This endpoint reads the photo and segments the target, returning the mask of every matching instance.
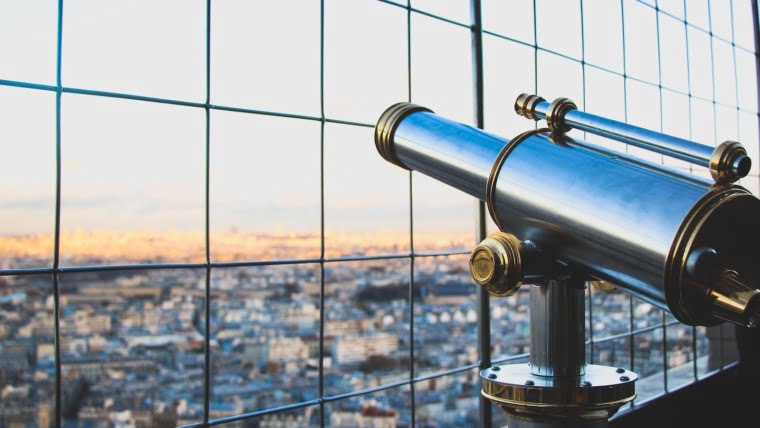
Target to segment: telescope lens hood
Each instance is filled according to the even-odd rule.
[[[421,106],[406,102],[401,102],[393,105],[384,112],[379,119],[375,127],[375,142],[376,148],[380,155],[387,161],[400,167],[408,170],[409,168],[402,163],[396,155],[394,147],[394,138],[396,129],[400,122],[407,116],[416,112],[432,112],[432,110]]]

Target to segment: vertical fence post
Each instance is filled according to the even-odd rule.
[[[483,36],[481,0],[471,0],[470,5],[471,14],[473,95],[475,124],[480,129],[484,129],[484,103]],[[491,366],[490,321],[490,302],[489,295],[481,287],[477,287],[476,296],[478,303],[478,323],[477,327],[479,368],[483,369]],[[476,211],[477,215],[477,241],[484,239],[487,233],[485,204],[481,201],[477,201]],[[482,396],[479,396],[479,404],[480,426],[490,428],[492,423],[491,418],[491,402]]]

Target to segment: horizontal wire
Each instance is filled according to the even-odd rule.
[[[322,117],[291,113],[214,104],[148,96],[135,94],[67,87],[62,87],[60,92],[72,94],[131,100],[188,107],[259,115],[322,122]],[[620,72],[600,65],[578,59],[568,55],[531,43],[526,42],[488,30],[483,30],[483,33],[494,37],[512,42],[563,58],[576,63],[589,66],[595,69],[602,71],[654,87],[661,87],[671,92],[749,114],[758,114],[759,112],[743,108],[737,105],[728,104],[693,94],[689,92],[663,85]],[[0,86],[14,87],[28,89],[56,92],[58,87],[30,82],[0,79]],[[374,128],[376,124],[335,118],[324,118],[325,122],[329,123],[369,128]]]
[[[632,411],[640,410],[640,408],[646,407],[659,400],[686,386],[692,385],[696,382],[691,382],[686,384],[681,385],[673,390],[661,392],[645,398],[640,401],[638,397],[633,404],[633,408],[628,408],[622,409],[610,418],[610,422]],[[737,361],[732,363],[728,364],[721,369],[715,370],[708,373],[703,377],[697,380],[704,380],[722,373],[722,371],[738,367],[739,363]]]
[[[60,92],[70,94],[129,100],[204,109],[208,108],[212,110],[243,113],[312,121],[319,122],[323,121],[321,117],[273,111],[222,105],[166,98],[155,97],[136,94],[69,87],[62,87]],[[30,82],[0,79],[0,86],[4,86],[56,92],[58,87]],[[325,118],[324,122],[362,127],[374,128],[376,124],[333,118]]]
[[[58,88],[55,86],[27,82],[11,80],[0,79],[0,86],[4,86],[21,88],[30,89],[40,90],[53,92],[57,92]]]
[[[527,358],[531,355],[528,353],[522,353],[520,354],[511,355],[507,356],[498,358],[493,358],[492,360],[492,364],[498,364],[517,360],[520,359]]]
[[[746,109],[736,105],[723,103],[715,100],[692,94],[692,93],[643,79],[593,63],[586,61],[580,60],[562,53],[537,45],[529,43],[504,35],[484,29],[484,33],[507,41],[514,42],[527,47],[572,61],[578,64],[588,66],[592,68],[630,80],[657,88],[661,87],[665,90],[688,97],[742,112],[755,115],[760,113],[755,111]]]
[[[464,23],[448,18],[423,10],[419,9],[403,4],[398,3],[388,0],[375,0],[379,2],[390,5],[406,10],[447,23],[455,26],[470,29],[472,25]]]
[[[178,426],[175,428],[198,428],[205,427],[208,425],[202,422],[200,422],[198,423],[190,424]]]
[[[124,99],[200,108],[209,108],[215,110],[255,114],[314,121],[322,121],[322,117],[248,108],[164,98],[117,92],[67,87],[61,87],[62,92],[66,93]],[[551,49],[492,31],[484,29],[483,33],[489,35],[567,59],[574,62],[588,65],[596,69],[630,79],[638,82],[665,89],[686,96],[752,114],[758,114],[758,112],[744,109],[738,106],[722,103],[673,88],[625,74],[593,63],[587,62]],[[710,31],[697,26],[688,21],[640,0],[635,0],[639,3],[647,6],[669,17],[707,34],[711,37],[753,55],[758,55],[758,53],[716,35]],[[387,4],[454,25],[470,29],[469,25],[422,10],[407,6],[388,0],[375,0]],[[0,86],[6,86],[55,92],[58,88],[53,85],[47,85],[30,82],[0,79]],[[363,127],[374,127],[374,124],[331,118],[325,118],[325,122]]]
[[[211,426],[254,418],[317,405],[322,401],[327,403],[360,396],[381,392],[389,389],[411,385],[411,384],[453,375],[478,368],[479,363],[474,363],[468,365],[418,376],[411,380],[401,380],[370,388],[324,397],[323,400],[315,399],[242,414],[218,419],[210,420],[207,426]],[[499,359],[495,359],[492,363],[496,364],[528,357],[529,353],[523,353]],[[670,394],[673,391],[663,392],[636,403],[636,407],[644,405],[652,401]],[[703,380],[720,373],[720,371],[713,371],[699,379]],[[725,370],[737,365],[739,363],[733,362],[722,369]],[[203,424],[188,425],[187,428],[192,428],[204,425]]]
[[[478,367],[480,363],[474,363],[450,369],[438,371],[424,375],[418,376],[412,379],[405,379],[373,387],[334,395],[326,396],[322,399],[315,399],[242,414],[218,419],[211,420],[207,423],[210,426],[249,419],[266,415],[279,413],[317,405],[321,403],[328,403],[376,393],[425,381],[453,375],[471,370]]]
[[[293,259],[284,259],[262,260],[200,263],[166,263],[144,264],[75,266],[54,268],[38,268],[6,269],[0,270],[0,276],[21,276],[76,273],[151,270],[194,269],[201,269],[212,268],[216,269],[250,267],[305,264],[332,263],[385,260],[394,260],[410,258],[426,258],[459,256],[470,254],[469,251],[456,250],[452,251],[409,253],[382,254],[374,255],[349,255],[336,257]]]
[[[676,320],[672,320],[665,323],[659,323],[649,326],[637,329],[632,331],[621,333],[613,335],[605,336],[599,339],[594,339],[590,341],[587,341],[587,344],[593,343],[598,344],[615,340],[623,339],[657,330],[663,327],[669,327],[677,325],[685,325]]]
[[[279,413],[292,410],[295,410],[320,404],[320,399],[314,399],[308,401],[280,406],[264,410],[236,415],[212,420],[208,422],[207,426],[211,426],[243,420],[273,414]]]
[[[658,6],[647,3],[641,0],[636,0],[637,2],[646,6],[666,16],[686,25],[687,26],[706,34],[712,38],[721,41],[738,49],[754,55],[758,54],[751,49],[737,44],[733,41],[722,37],[714,33],[709,29],[703,28],[687,20],[685,16],[682,18],[658,7]]]

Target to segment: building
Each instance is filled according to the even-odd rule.
[[[387,334],[375,334],[356,337],[348,336],[337,337],[333,344],[333,357],[336,363],[340,364],[361,362],[372,356],[381,355],[390,355],[397,351],[399,347],[399,338],[395,336]]]

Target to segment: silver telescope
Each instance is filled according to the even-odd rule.
[[[671,311],[678,320],[689,325],[714,325],[726,320],[751,327],[759,322],[760,264],[756,260],[760,231],[760,201],[739,185],[715,182],[579,140],[550,129],[529,131],[509,140],[439,116],[422,107],[404,103],[389,108],[377,123],[375,140],[378,151],[387,160],[403,168],[416,170],[486,202],[493,220],[500,229],[532,243],[573,270],[613,284],[661,308]],[[602,121],[578,111],[578,121],[591,117],[597,133],[629,141],[632,134],[658,136],[651,146],[664,147],[671,137],[609,120]],[[725,169],[716,169],[715,176],[730,176],[736,164],[745,176],[751,162],[737,142],[732,156],[724,156]],[[518,280],[500,286],[499,277],[483,283],[495,294],[511,291]],[[692,153],[710,153],[713,149],[688,141]]]
[[[523,94],[516,100],[515,112],[533,120],[546,120],[547,127],[531,130],[508,139],[439,116],[426,108],[408,103],[394,104],[383,113],[375,128],[375,146],[384,159],[406,169],[418,171],[486,202],[490,215],[501,231],[489,236],[471,252],[470,269],[473,280],[494,296],[508,296],[524,284],[531,284],[531,357],[528,365],[505,365],[482,370],[483,394],[501,406],[516,426],[580,426],[606,426],[606,418],[635,396],[633,385],[636,375],[629,370],[584,364],[583,288],[586,281],[603,281],[670,312],[684,324],[710,326],[726,321],[754,328],[760,321],[760,264],[756,259],[760,237],[760,200],[735,182],[748,174],[752,163],[739,142],[727,142],[715,148],[579,111],[573,102],[563,97],[549,103],[539,96]],[[566,136],[567,131],[576,128],[709,168],[711,180]]]

